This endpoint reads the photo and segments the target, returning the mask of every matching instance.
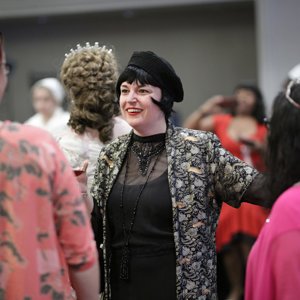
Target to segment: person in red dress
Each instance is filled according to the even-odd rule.
[[[267,129],[264,123],[265,112],[262,94],[256,86],[245,84],[236,86],[233,97],[215,96],[206,101],[199,109],[190,115],[185,122],[184,126],[192,129],[212,131],[218,136],[224,148],[231,152],[232,154],[253,166],[260,172],[264,172],[264,163],[263,156]],[[228,299],[239,300],[243,293],[243,283],[247,258],[250,250],[264,223],[268,215],[269,211],[261,207],[244,202],[238,210],[223,202],[221,213],[216,234],[216,242],[217,252],[222,254],[223,262],[228,278],[230,286],[230,290]]]

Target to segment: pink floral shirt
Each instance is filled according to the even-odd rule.
[[[96,263],[96,254],[95,245],[86,208],[82,200],[77,182],[71,169],[68,165],[65,158],[52,137],[44,131],[30,126],[7,122],[0,123],[0,299],[15,300],[72,299],[72,292],[68,277],[68,266],[77,268],[79,270],[86,270]]]

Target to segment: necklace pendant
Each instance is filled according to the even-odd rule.
[[[142,176],[146,176],[151,161],[153,157],[157,156],[164,150],[165,146],[164,141],[157,143],[139,143],[137,142],[133,143],[132,147],[132,151],[134,152],[138,159],[139,169],[139,171]]]
[[[139,159],[139,171],[142,176],[146,176],[146,174],[147,174],[150,162],[150,160],[148,159]]]
[[[129,278],[129,250],[128,246],[124,246],[122,250],[121,264],[120,269],[120,279],[124,280],[128,280]]]

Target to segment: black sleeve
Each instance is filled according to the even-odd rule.
[[[244,202],[246,202],[254,204],[268,208],[271,208],[272,206],[271,196],[270,195],[269,190],[266,185],[266,180],[265,175],[261,174],[258,174],[253,180],[243,195],[242,200]]]

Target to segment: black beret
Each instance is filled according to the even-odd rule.
[[[129,61],[128,66],[132,66],[137,67],[142,69],[149,74],[159,83],[161,88],[166,89],[172,100],[176,102],[180,102],[183,100],[184,94],[182,83],[180,79],[175,72],[175,71],[169,62],[150,51],[135,51],[131,57]]]

